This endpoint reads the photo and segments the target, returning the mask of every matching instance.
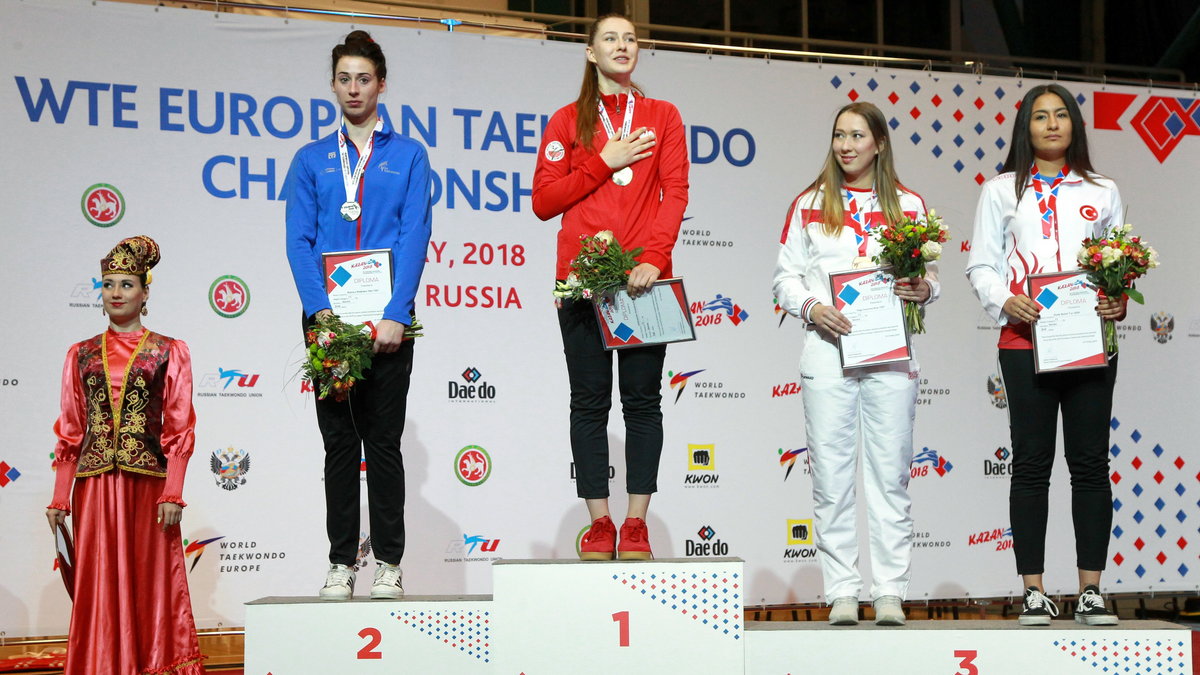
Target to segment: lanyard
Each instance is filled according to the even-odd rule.
[[[626,138],[630,133],[633,117],[635,105],[635,95],[631,92],[627,94],[627,107],[621,130],[621,139]],[[598,103],[598,113],[609,139],[615,134],[615,130],[611,120],[607,112],[604,107],[602,99]]]
[[[357,202],[357,193],[359,184],[369,158],[372,152],[375,134],[381,131],[383,127],[382,119],[378,119],[374,129],[364,148],[352,173],[350,171],[346,136],[343,125],[338,134],[338,147],[342,174],[347,202]]]
[[[844,187],[844,194],[847,201],[846,210],[856,225],[856,237],[859,248],[859,256],[865,256],[869,242],[870,222],[865,223],[863,212],[859,210],[858,203],[853,191]],[[870,200],[877,203],[878,199],[874,189],[872,189]]]

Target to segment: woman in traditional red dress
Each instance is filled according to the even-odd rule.
[[[140,318],[145,315],[152,269],[160,258],[159,247],[150,237],[138,236],[122,240],[101,262],[103,307],[111,322],[105,332],[70,347],[63,370],[60,416],[56,423],[55,490],[46,514],[53,531],[73,513],[76,549],[74,597],[65,674],[141,675],[167,673],[189,675],[204,673],[191,607],[178,524],[185,504],[181,495],[188,460],[193,451],[195,418],[191,399],[192,383],[190,356],[186,343],[143,329]]]

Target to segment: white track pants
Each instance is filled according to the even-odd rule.
[[[856,477],[858,433],[861,422],[864,489],[868,518],[872,576],[871,599],[891,594],[905,599],[910,578],[913,523],[910,513],[911,500],[907,491],[913,455],[912,433],[918,384],[916,371],[909,372],[910,363],[841,371],[835,346],[810,334],[802,360],[803,390],[809,458],[812,473],[816,542],[822,567],[826,602],[845,596],[858,597],[863,587],[859,567],[856,503]]]

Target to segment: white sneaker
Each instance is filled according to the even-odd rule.
[[[902,601],[900,597],[892,595],[885,595],[874,600],[873,604],[876,625],[885,626],[901,626],[905,625],[906,621],[902,606]]]
[[[829,624],[837,626],[853,625],[857,625],[858,621],[858,597],[844,596],[835,599],[832,603],[829,618]]]
[[[1048,597],[1043,594],[1040,588],[1031,586],[1026,589],[1024,596],[1023,610],[1018,619],[1019,625],[1026,626],[1051,626],[1051,620],[1058,615],[1059,611],[1056,604]]]
[[[323,600],[348,600],[352,597],[355,580],[355,574],[354,569],[346,565],[338,564],[331,564],[327,576],[325,584],[319,591],[319,597]]]
[[[370,596],[373,599],[398,599],[404,595],[404,590],[402,586],[402,570],[398,564],[394,565],[378,561]]]

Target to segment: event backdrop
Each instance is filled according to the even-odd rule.
[[[145,233],[162,243],[146,325],[187,342],[192,349],[198,424],[182,531],[198,626],[243,625],[243,602],[268,595],[315,595],[326,570],[321,449],[311,394],[297,375],[300,307],[284,256],[281,184],[294,151],[335,128],[337,114],[329,88],[329,50],[351,28],[341,24],[76,0],[25,0],[0,4],[0,116],[7,134],[0,157],[6,332],[0,368],[0,635],[65,633],[70,607],[56,571],[44,512],[54,480],[50,466],[62,360],[69,345],[103,330],[96,263],[119,238]],[[980,182],[995,174],[1006,153],[1016,106],[1031,80],[644,51],[636,76],[649,95],[677,103],[686,124],[692,164],[690,201],[674,258],[688,291],[699,340],[670,347],[663,380],[666,443],[649,526],[657,556],[731,555],[747,560],[747,605],[821,600],[798,369],[802,326],[775,307],[770,289],[779,237],[790,201],[820,170],[836,108],[854,99],[875,102],[888,117],[901,178],[944,216],[954,234],[941,265],[944,296],[927,314],[928,333],[915,339],[922,366],[911,488],[917,535],[910,600],[1018,594],[1007,511],[1007,412],[995,365],[996,328],[984,317],[963,276]],[[566,377],[551,296],[556,222],[540,222],[530,208],[530,188],[541,130],[552,112],[575,97],[584,60],[580,44],[372,26],[390,61],[386,110],[393,124],[428,147],[435,174],[433,239],[417,305],[427,331],[419,341],[404,442],[408,493],[405,586],[413,594],[491,593],[490,561],[500,558],[572,558],[587,512],[575,497],[568,442]],[[1139,286],[1148,298],[1121,327],[1120,369],[1111,435],[1115,520],[1105,588],[1110,591],[1194,590],[1200,587],[1200,458],[1194,388],[1200,345],[1200,306],[1191,272],[1199,242],[1191,204],[1200,156],[1200,102],[1169,90],[1069,84],[1085,112],[1096,167],[1119,182],[1132,222],[1160,250],[1163,264]],[[1047,581],[1050,592],[1069,591],[1075,583],[1067,475],[1061,461],[1055,470]],[[623,429],[616,409],[610,429],[616,514],[623,517]]]

